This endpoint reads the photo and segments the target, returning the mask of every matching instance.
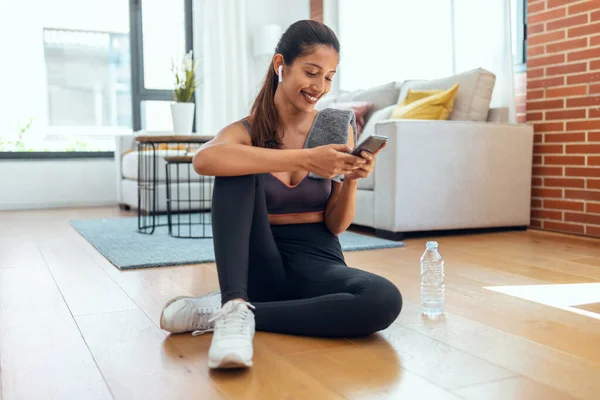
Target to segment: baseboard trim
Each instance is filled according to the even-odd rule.
[[[351,229],[355,231],[370,234],[385,239],[397,241],[412,238],[419,238],[443,236],[468,235],[505,232],[512,231],[524,231],[530,228],[527,226],[495,227],[483,228],[466,228],[458,229],[438,230],[403,232],[395,232],[356,225],[351,225]]]
[[[41,203],[19,204],[0,204],[0,211],[24,211],[29,210],[52,209],[78,208],[93,207],[103,207],[114,206],[118,204],[114,201],[107,202],[72,202],[64,203],[60,202],[50,203]]]
[[[528,226],[520,226],[502,227],[471,228],[439,230],[412,232],[405,232],[405,238],[420,238],[434,236],[444,236],[467,235],[471,235],[493,233],[497,233],[515,231],[524,231],[528,229]]]

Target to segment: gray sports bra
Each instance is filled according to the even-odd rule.
[[[295,185],[291,186],[285,183],[270,173],[265,173],[264,180],[265,194],[268,212],[270,214],[291,214],[324,211],[332,189],[332,181],[328,179],[318,179],[307,176]],[[239,121],[245,126],[251,136],[252,134],[251,126],[245,118]]]

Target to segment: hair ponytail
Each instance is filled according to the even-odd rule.
[[[279,116],[274,103],[275,94],[278,84],[278,77],[271,62],[261,88],[251,108],[249,121],[252,129],[252,145],[257,147],[276,148],[281,148],[281,139],[276,132],[279,125]],[[297,57],[307,54],[313,45],[326,45],[332,47],[339,54],[340,48],[339,42],[334,32],[327,26],[319,22],[311,20],[302,20],[294,23],[282,35],[275,49],[275,54],[282,54],[285,64],[290,66]]]
[[[277,110],[274,105],[274,98],[278,83],[278,77],[273,68],[270,63],[270,65],[260,91],[257,96],[252,106],[250,114],[250,122],[252,129],[252,145],[257,147],[274,148],[279,149],[281,146],[280,139],[277,134],[277,127],[279,123],[279,118]]]

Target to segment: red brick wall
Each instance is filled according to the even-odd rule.
[[[600,236],[600,0],[528,0],[528,41],[526,119],[528,123],[533,124],[535,134],[532,201],[532,227],[591,236]]]
[[[323,0],[310,0],[310,19],[315,20],[321,22],[323,22]]]

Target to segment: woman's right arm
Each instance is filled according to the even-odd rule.
[[[201,146],[193,158],[193,165],[196,172],[202,175],[211,176],[231,176],[300,170],[302,169],[306,155],[302,150],[277,150],[253,147],[249,133],[241,123],[233,123],[222,129],[213,139]]]
[[[354,169],[354,165],[362,159],[346,153],[351,149],[345,145],[329,145],[318,148],[285,150],[253,147],[249,133],[242,124],[237,122],[227,126],[216,135],[213,139],[201,146],[194,156],[193,161],[194,170],[199,174],[207,176],[234,176],[275,172],[285,172],[303,170],[314,172],[322,176],[331,177],[349,172]]]

